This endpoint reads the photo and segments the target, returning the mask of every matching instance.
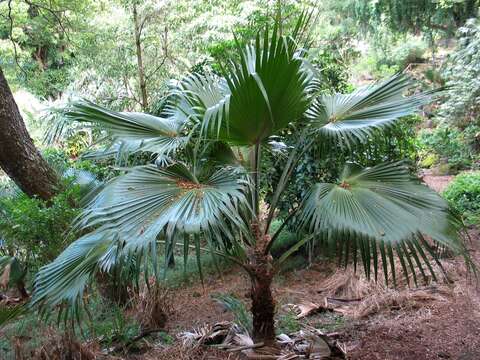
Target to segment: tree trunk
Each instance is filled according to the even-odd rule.
[[[255,343],[263,342],[266,345],[273,345],[275,341],[275,327],[274,323],[275,309],[275,302],[272,295],[271,287],[273,276],[273,271],[270,259],[272,258],[264,255],[260,252],[256,252],[251,259],[251,270],[250,274],[252,287],[251,292],[252,306],[251,310],[253,317],[253,339]]]
[[[144,67],[143,62],[143,56],[141,44],[141,40],[142,26],[140,23],[138,16],[136,4],[133,4],[133,12],[135,31],[135,36],[136,50],[138,71],[140,90],[141,90],[142,106],[143,110],[146,110],[148,107],[148,100],[146,84]]]
[[[28,133],[20,113],[1,68],[0,69],[0,166],[15,183],[29,196],[37,196],[42,199],[48,200],[55,195],[59,184],[57,175],[44,159],[40,155]]]

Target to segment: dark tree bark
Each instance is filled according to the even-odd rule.
[[[253,317],[253,339],[255,343],[263,342],[266,345],[273,345],[275,342],[275,327],[274,323],[275,309],[275,302],[272,295],[271,287],[274,274],[270,256],[264,254],[260,251],[256,251],[250,258],[250,275],[252,288],[251,289],[251,294],[252,306],[251,310]]]
[[[58,188],[59,182],[57,175],[44,159],[40,155],[28,133],[20,113],[1,68],[0,69],[0,166],[13,181],[29,196],[37,196],[42,199],[49,200],[56,192]]]

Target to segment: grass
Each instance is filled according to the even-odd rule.
[[[284,333],[285,334],[290,334],[298,331],[301,329],[301,325],[300,321],[296,318],[296,314],[292,311],[287,312],[279,315],[277,321],[277,332],[280,334]]]
[[[326,333],[333,332],[345,327],[346,318],[342,315],[334,312],[323,312],[325,313],[320,313],[313,318],[309,319],[312,326],[321,331]]]

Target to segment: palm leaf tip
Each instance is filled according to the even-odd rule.
[[[222,140],[239,145],[250,145],[260,142],[302,117],[308,107],[310,99],[308,89],[311,79],[311,74],[304,65],[306,61],[297,51],[297,45],[293,39],[280,36],[275,30],[270,37],[267,31],[263,36],[258,35],[255,43],[243,47],[238,44],[239,62],[224,69],[224,79],[218,79],[212,76],[203,76],[197,75],[187,78],[183,85],[184,97],[192,110],[193,116],[201,125],[203,136]]]

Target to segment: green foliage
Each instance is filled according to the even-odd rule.
[[[458,45],[454,53],[450,57],[444,66],[442,76],[446,81],[446,85],[450,88],[447,94],[446,100],[441,106],[439,112],[439,118],[447,124],[455,126],[462,130],[467,127],[473,125],[479,126],[480,119],[479,115],[480,111],[480,86],[478,79],[480,76],[480,26],[477,20],[472,20],[459,30],[459,38]]]
[[[288,312],[280,314],[277,319],[277,332],[280,334],[284,333],[285,334],[291,334],[301,330],[301,325],[300,321],[296,318],[296,314],[292,311],[288,311]]]
[[[480,224],[480,172],[466,172],[468,173],[463,173],[456,176],[443,193],[444,198],[461,214],[469,224]]]
[[[73,0],[39,0],[32,2],[15,0],[0,2],[0,13],[6,14],[0,18],[0,59],[0,66],[10,73],[9,77],[15,84],[19,84],[30,90],[39,97],[45,98],[58,96],[74,78],[69,70],[75,58],[74,41],[79,40],[86,27],[86,19],[93,9],[93,2],[86,0],[79,1]]]
[[[152,272],[158,279],[160,271],[158,256],[163,253],[166,268],[173,248],[182,249],[186,266],[191,248],[194,252],[199,273],[202,280],[201,251],[219,255],[243,267],[251,276],[254,285],[269,286],[272,274],[279,270],[287,258],[311,240],[347,261],[353,256],[355,264],[360,256],[368,277],[373,268],[376,279],[380,260],[384,267],[391,266],[394,277],[395,256],[399,258],[406,275],[411,273],[417,284],[415,265],[427,264],[434,279],[435,275],[425,251],[436,258],[431,248],[421,235],[421,231],[455,251],[464,252],[463,244],[458,237],[459,223],[440,196],[411,177],[408,167],[399,162],[386,162],[370,167],[346,166],[340,177],[328,181],[315,177],[301,189],[303,196],[285,201],[284,191],[295,177],[296,173],[334,152],[344,162],[351,152],[364,161],[379,160],[383,153],[371,143],[383,135],[383,145],[395,154],[408,154],[391,135],[397,123],[432,101],[435,92],[404,94],[416,84],[405,74],[398,74],[386,80],[346,94],[325,93],[321,88],[321,71],[308,60],[308,27],[310,15],[303,13],[290,37],[284,37],[278,20],[272,30],[258,33],[254,43],[238,47],[236,59],[222,72],[223,77],[211,74],[191,74],[172,84],[173,100],[161,117],[135,112],[115,112],[87,101],[73,102],[66,115],[73,120],[94,123],[108,129],[118,143],[133,150],[152,154],[157,160],[155,164],[134,167],[106,185],[93,199],[74,225],[85,233],[51,263],[41,268],[35,279],[32,307],[39,306],[43,315],[63,302],[61,318],[81,317],[84,290],[98,271],[109,272],[127,261],[134,264],[136,280],[144,270],[146,280]],[[298,211],[295,233],[302,235],[294,245],[275,260],[269,254],[268,232],[282,201]],[[268,168],[263,161],[266,150],[276,155],[283,173],[265,177]],[[261,183],[259,173],[263,175],[269,207],[265,214],[261,204]],[[319,151],[318,156],[308,159],[314,145]]]
[[[233,295],[225,294],[215,294],[211,297],[223,306],[229,311],[233,314],[235,323],[239,326],[248,334],[252,334],[252,318],[245,304]]]
[[[458,128],[442,125],[432,129],[423,129],[418,133],[417,142],[421,162],[431,166],[437,163],[437,158],[439,163],[448,164],[449,168],[454,172],[474,166],[478,158],[470,149],[467,137],[470,133],[467,131],[460,131]],[[434,160],[434,163],[429,163]]]
[[[36,198],[30,198],[22,193],[17,195],[0,197],[0,233],[4,241],[4,252],[17,257],[28,266],[39,266],[52,260],[75,238],[74,234],[68,231],[72,221],[79,213],[80,188],[67,180],[65,186],[66,190],[57,195],[49,203]]]
[[[296,243],[298,240],[297,235],[291,232],[284,228],[279,235],[277,239],[271,249],[272,255],[277,258]],[[282,223],[279,219],[272,222],[270,230],[271,234],[273,234],[278,230]]]
[[[96,307],[95,317],[93,318],[91,331],[94,331],[90,336],[100,337],[102,345],[110,347],[113,344],[123,344],[134,338],[140,334],[140,325],[133,317],[126,314],[125,309],[117,305],[110,303],[104,303],[100,302]]]
[[[412,63],[421,63],[425,61],[424,57],[427,50],[427,44],[419,38],[406,38],[396,47],[392,49],[392,62],[396,65],[402,70]]]
[[[413,163],[417,160],[416,136],[415,127],[420,121],[420,117],[412,116],[406,118],[401,122],[384,131],[380,134],[368,138],[365,143],[357,144],[352,150],[346,147],[334,146],[328,147],[321,141],[314,143],[298,163],[294,171],[290,185],[285,191],[284,196],[279,204],[281,215],[284,216],[301,203],[306,193],[314,183],[321,181],[332,182],[339,178],[343,165],[347,162],[351,162],[366,166],[372,166],[387,161],[396,161],[406,159]],[[273,193],[275,181],[279,178],[285,165],[286,159],[282,157],[267,155],[262,170],[264,175],[263,188],[268,202]],[[286,143],[293,146],[294,138]]]
[[[420,160],[420,167],[423,168],[430,168],[434,166],[434,165],[438,163],[439,159],[438,155],[434,153],[426,153],[424,157]]]
[[[365,0],[349,0],[344,2],[339,2],[338,7],[342,7],[345,15],[350,16],[357,20],[364,28],[372,32],[375,32],[376,27],[383,23],[387,25],[392,31],[406,33],[417,33],[420,31],[429,31],[440,30],[453,33],[455,26],[461,26],[468,18],[476,16],[478,8],[478,2],[475,0],[467,0],[463,1],[453,0],[379,0],[375,1]]]

